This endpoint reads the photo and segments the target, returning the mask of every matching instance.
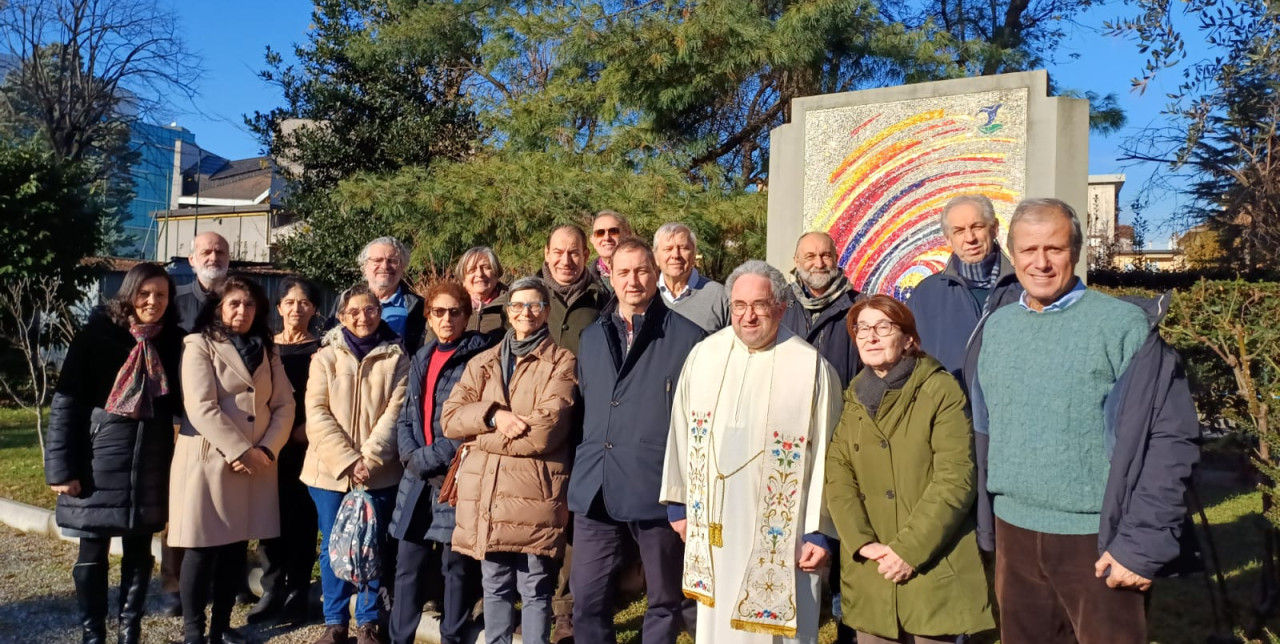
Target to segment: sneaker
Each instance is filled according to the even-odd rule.
[[[349,644],[348,626],[344,625],[326,625],[324,633],[312,644]]]
[[[376,623],[367,623],[358,626],[356,630],[356,644],[388,644],[386,640],[381,634],[379,627]]]

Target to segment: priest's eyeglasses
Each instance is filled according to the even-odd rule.
[[[880,337],[886,337],[890,336],[898,325],[891,321],[887,320],[883,320],[873,325],[869,325],[860,323],[855,326],[855,337],[861,339],[869,337],[873,329],[875,334]]]
[[[750,303],[743,301],[733,301],[730,305],[731,314],[738,316],[744,315],[749,308],[753,310],[756,315],[761,317],[768,316],[772,311],[774,304],[772,301],[762,300],[758,300]]]
[[[508,312],[512,315],[517,315],[523,310],[527,309],[533,315],[540,315],[546,306],[546,302],[536,301],[534,302],[509,302],[507,305]]]

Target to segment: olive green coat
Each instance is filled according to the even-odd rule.
[[[922,355],[903,389],[885,392],[876,419],[872,419],[854,392],[858,381],[873,374],[865,368],[846,390],[842,415],[827,454],[825,489],[826,502],[841,541],[843,622],[852,628],[885,638],[898,639],[901,630],[916,636],[964,635],[994,628],[988,584],[977,546],[973,513],[977,473],[974,459],[972,426],[966,410],[967,400],[956,380],[935,359]],[[874,541],[885,544],[915,569],[917,574],[901,585],[892,583],[878,573],[878,563],[857,555],[859,548]]]

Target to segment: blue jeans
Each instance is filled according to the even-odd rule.
[[[313,487],[307,487],[315,504],[322,537],[320,556],[321,582],[323,601],[323,611],[326,625],[348,625],[350,617],[349,604],[351,596],[357,594],[357,587],[349,582],[337,578],[329,563],[328,546],[335,519],[345,494]],[[372,498],[380,535],[380,544],[385,548],[387,530],[392,514],[397,487],[391,486],[385,488],[367,491]],[[355,617],[358,625],[376,623],[379,616],[378,601],[382,580],[373,580],[358,594]],[[383,575],[391,578],[395,571],[383,569]]]

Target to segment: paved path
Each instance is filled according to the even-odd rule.
[[[0,524],[0,642],[38,642],[42,644],[79,644],[78,613],[70,571],[79,550],[74,544],[40,535],[23,533]],[[291,630],[244,628],[256,641],[274,644],[308,644],[318,638],[323,629],[319,624]],[[165,644],[181,640],[181,618],[149,615],[144,620],[143,644]],[[116,610],[119,573],[119,557],[112,557],[109,605],[109,614]],[[232,620],[233,626],[242,627],[248,607],[238,606]],[[158,582],[153,580],[148,606],[149,613],[155,610]],[[109,620],[108,642],[115,642],[114,621]]]

